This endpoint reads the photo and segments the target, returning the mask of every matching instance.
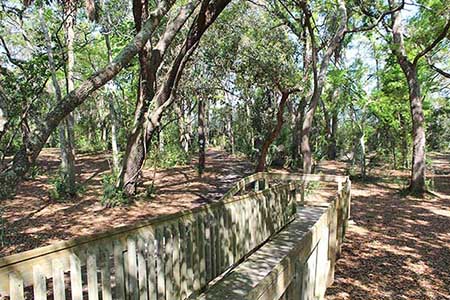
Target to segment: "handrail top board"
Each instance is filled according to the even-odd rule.
[[[295,220],[288,225],[273,237],[263,246],[251,255],[245,261],[240,264],[230,273],[212,285],[204,292],[196,297],[193,295],[190,299],[202,300],[217,299],[232,299],[239,300],[258,299],[264,291],[266,286],[270,284],[273,279],[269,274],[280,273],[285,267],[285,260],[290,260],[292,253],[298,253],[302,248],[309,249],[317,243],[318,236],[315,232],[319,226],[324,226],[323,223],[327,221],[327,215],[336,207],[332,204],[325,207],[303,207],[297,211]]]

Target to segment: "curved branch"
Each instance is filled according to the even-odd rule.
[[[416,65],[419,59],[427,54],[445,38],[450,29],[450,19],[448,19],[446,24],[444,28],[441,33],[437,36],[435,40],[423,50],[419,53],[416,56],[413,61],[413,65]]]

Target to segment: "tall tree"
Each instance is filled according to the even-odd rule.
[[[157,131],[161,117],[166,109],[171,106],[176,97],[175,96],[176,88],[185,66],[190,57],[197,47],[201,38],[207,29],[212,25],[223,10],[227,6],[231,0],[217,0],[210,2],[206,0],[202,2],[199,10],[195,17],[186,37],[177,54],[170,64],[162,82],[155,94],[150,100],[156,107],[144,115],[142,123],[135,127],[138,130],[143,132],[143,139],[138,144],[133,140],[128,139],[127,150],[124,157],[122,172],[119,177],[118,188],[128,195],[132,195],[136,193],[136,188],[140,172],[144,163],[153,136]],[[173,34],[172,27],[177,26],[177,22],[165,29],[168,34]],[[168,45],[164,35],[158,44]],[[142,146],[135,147],[141,143]],[[137,151],[132,151],[132,149],[137,149]]]
[[[407,49],[404,40],[404,32],[401,15],[401,11],[395,11],[392,15],[391,29],[392,33],[392,41],[393,45],[392,50],[406,78],[409,90],[409,99],[412,122],[413,149],[411,170],[410,191],[417,193],[422,193],[426,191],[425,177],[426,175],[426,142],[424,117],[422,101],[421,86],[418,75],[418,66],[419,60],[436,47],[448,34],[450,27],[450,18],[447,17],[448,21],[437,37],[427,46],[413,57],[413,59],[409,58]],[[389,0],[389,4],[392,8],[399,5],[396,0]],[[405,5],[402,2],[401,6]]]
[[[303,11],[305,15],[305,24],[308,29],[311,40],[313,77],[313,92],[309,103],[309,107],[305,115],[302,128],[301,149],[303,157],[303,172],[308,175],[312,170],[312,156],[309,138],[315,112],[318,106],[327,75],[329,63],[333,55],[339,47],[340,47],[347,29],[347,13],[345,3],[343,0],[338,0],[339,22],[330,41],[329,41],[320,63],[320,68],[318,71],[317,68],[318,48],[315,38],[314,28],[312,24],[312,14],[306,4],[301,5]]]
[[[0,176],[0,199],[7,198],[10,194],[14,192],[18,182],[24,177],[30,168],[35,162],[39,154],[46,143],[50,135],[65,117],[83,103],[95,91],[104,85],[113,78],[124,68],[125,68],[153,34],[160,22],[175,2],[174,0],[162,0],[152,12],[139,33],[134,37],[132,41],[125,46],[110,64],[96,72],[83,82],[75,89],[62,98],[49,112],[42,116],[42,123],[25,137],[20,149],[15,154],[11,162],[8,166],[1,171]]]

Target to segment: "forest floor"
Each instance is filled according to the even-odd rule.
[[[185,166],[175,167],[163,170],[155,170],[144,168],[142,177],[145,186],[149,186],[153,180],[156,187],[156,197],[150,200],[141,200],[124,207],[104,208],[100,202],[102,192],[102,176],[109,172],[109,157],[106,153],[77,155],[77,180],[83,185],[85,190],[79,197],[69,201],[54,201],[49,196],[49,191],[52,187],[48,178],[56,173],[59,165],[59,149],[44,149],[38,160],[38,164],[41,174],[34,179],[25,181],[19,185],[17,195],[12,199],[3,201],[0,208],[0,216],[3,220],[6,231],[6,236],[3,240],[3,247],[0,247],[0,257],[80,236],[104,231],[115,227],[133,224],[138,221],[159,215],[168,214],[202,205],[219,199],[235,182],[253,171],[253,166],[245,160],[230,156],[224,152],[212,149],[207,152],[205,172],[201,178],[197,175],[195,163]],[[2,226],[0,221],[0,231]]]
[[[327,290],[327,299],[421,299],[450,299],[450,154],[430,154],[432,165],[432,174],[428,174],[434,185],[432,194],[427,195],[424,199],[404,195],[401,191],[407,182],[409,172],[378,170],[370,180],[365,182],[352,181],[352,197],[351,224],[347,233],[341,256],[337,263],[334,284]]]
[[[328,290],[326,299],[450,299],[450,154],[430,154],[432,167],[428,176],[433,181],[433,193],[422,199],[405,195],[402,191],[407,184],[409,172],[380,168],[370,169],[370,176],[363,182],[354,178],[352,182],[352,202],[351,221],[341,257],[337,263],[334,283]],[[102,189],[101,177],[109,170],[108,156],[102,153],[77,156],[78,179],[87,188],[80,197],[71,201],[59,202],[50,199],[48,193],[50,187],[48,174],[54,174],[59,166],[58,149],[45,149],[39,159],[40,176],[22,183],[16,198],[2,202],[2,218],[6,221],[7,235],[4,247],[0,247],[0,257],[82,235],[103,231],[113,227],[128,225],[147,218],[194,207],[219,199],[234,182],[253,171],[252,165],[245,160],[230,156],[218,150],[210,150],[207,154],[205,175],[201,178],[196,175],[195,164],[156,171],[144,169],[143,176],[146,186],[154,179],[157,189],[155,198],[149,201],[139,201],[129,206],[106,209],[100,204]],[[342,174],[347,168],[344,162],[326,161],[319,164],[317,171],[326,174]]]

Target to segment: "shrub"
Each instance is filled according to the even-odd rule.
[[[107,207],[113,207],[123,205],[129,204],[129,198],[124,194],[122,190],[116,187],[116,181],[117,175],[114,173],[113,173],[102,176],[103,194],[101,204]]]
[[[64,173],[60,172],[60,174],[50,179],[49,181],[52,186],[49,192],[49,195],[51,199],[60,201],[69,200],[74,198],[84,192],[84,188],[82,185],[76,184],[74,191],[67,183],[66,176]]]

